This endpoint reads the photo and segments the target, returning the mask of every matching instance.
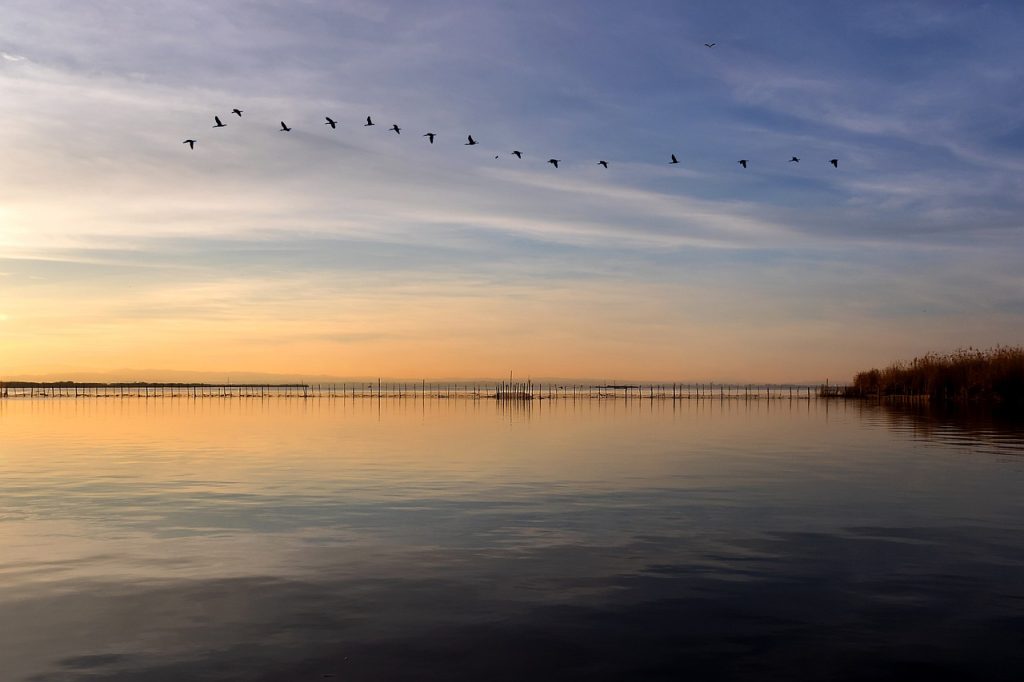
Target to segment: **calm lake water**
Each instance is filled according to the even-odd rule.
[[[21,399],[0,401],[0,679],[7,680],[647,680],[721,680],[1022,679],[1024,667],[1024,428],[1011,422],[944,417],[836,401],[548,401],[507,409],[492,401]]]

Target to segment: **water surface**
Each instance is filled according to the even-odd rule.
[[[937,679],[1019,679],[1024,661],[1024,431],[1016,422],[894,411],[878,406],[832,401],[544,401],[508,409],[488,400],[178,399],[0,400],[0,668],[2,680],[348,680],[699,679],[904,679],[915,673]]]

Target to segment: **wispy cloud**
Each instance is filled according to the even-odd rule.
[[[256,366],[261,333],[268,346],[294,343],[321,359],[341,347],[366,361],[382,343],[395,350],[426,333],[434,357],[475,357],[482,365],[516,349],[494,339],[547,324],[552,340],[625,357],[638,342],[664,360],[689,339],[710,359],[727,336],[765,330],[766,337],[794,342],[807,333],[847,352],[844,325],[850,318],[902,348],[918,329],[959,339],[968,317],[1000,337],[1021,320],[1014,263],[1024,256],[1019,238],[1024,207],[1022,103],[1016,5],[996,2],[979,9],[921,3],[811,4],[796,10],[743,1],[731,9],[657,2],[642,14],[607,1],[578,5],[332,2],[184,2],[141,10],[116,3],[67,3],[12,0],[0,30],[4,165],[0,166],[0,247],[8,276],[0,279],[7,324],[3,350],[29,362],[52,330],[113,348],[89,350],[97,364],[130,348],[118,335],[145,335],[156,353],[138,366],[179,358],[186,328],[249,347]],[[326,114],[342,122],[337,131],[323,125]],[[527,356],[539,362],[544,350],[531,344]],[[544,163],[551,156],[565,161],[557,171]],[[213,130],[214,113],[229,125]],[[462,145],[471,132],[481,144]]]

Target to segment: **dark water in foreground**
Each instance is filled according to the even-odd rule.
[[[471,680],[715,680],[1022,679],[1024,660],[1024,429],[1009,423],[894,413],[880,407],[838,402],[550,402],[508,411],[490,401],[108,400],[0,401],[0,680]]]

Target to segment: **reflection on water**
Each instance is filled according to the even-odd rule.
[[[0,401],[0,669],[4,680],[61,680],[568,679],[903,679],[915,672],[939,679],[1018,679],[1024,657],[1024,430],[1014,421],[903,411],[868,404],[818,401],[551,401],[508,409],[490,401],[458,400],[127,400]]]

